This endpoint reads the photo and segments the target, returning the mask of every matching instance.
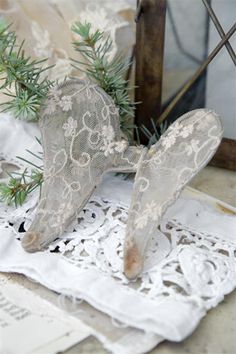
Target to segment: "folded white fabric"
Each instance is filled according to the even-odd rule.
[[[154,335],[153,345],[161,340],[160,337],[174,341],[180,341],[192,333],[207,310],[217,305],[225,295],[236,287],[236,260],[234,254],[236,246],[235,237],[236,219],[233,215],[222,214],[213,207],[214,202],[208,202],[209,198],[198,199],[196,193],[187,192],[169,209],[160,226],[150,241],[143,271],[136,283],[128,282],[123,273],[123,246],[127,216],[132,188],[132,183],[113,176],[107,175],[106,180],[91,198],[76,222],[45,251],[33,254],[25,253],[20,244],[21,234],[18,230],[27,229],[32,220],[38,195],[33,195],[23,207],[16,209],[0,204],[0,238],[0,270],[7,272],[20,272],[32,278],[48,287],[61,293],[84,299],[96,308],[127,325],[140,329]],[[20,156],[25,148],[23,142],[16,154]],[[1,148],[4,157],[4,138],[0,136]],[[17,121],[19,131],[22,123]],[[0,123],[0,135],[2,122],[1,118]],[[9,154],[8,161],[12,161]],[[34,146],[25,146],[32,149]]]

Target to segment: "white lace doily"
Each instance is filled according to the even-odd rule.
[[[123,273],[123,244],[127,214],[132,186],[132,182],[124,181],[121,177],[107,176],[103,184],[91,198],[86,207],[81,213],[78,220],[72,225],[62,237],[50,245],[46,251],[33,254],[26,253],[22,248],[19,241],[24,230],[28,228],[32,218],[37,200],[37,194],[33,195],[22,207],[17,209],[0,204],[0,230],[1,234],[0,253],[0,270],[8,272],[20,272],[61,293],[74,296],[85,300],[98,309],[126,325],[134,327],[156,335],[159,342],[161,337],[174,341],[179,341],[191,334],[207,311],[218,304],[224,296],[236,287],[235,235],[236,231],[236,217],[231,214],[222,213],[214,208],[215,201],[190,190],[184,192],[179,200],[168,211],[155,235],[149,245],[144,270],[137,282],[128,282]],[[10,162],[15,161],[10,153],[9,146],[14,143],[9,135],[0,136],[2,156]],[[25,146],[23,139],[16,154],[22,155],[24,148],[34,149],[34,140],[31,134],[31,146]],[[17,122],[15,128],[22,137],[26,133],[24,124]],[[1,119],[0,124],[6,128],[10,118]]]

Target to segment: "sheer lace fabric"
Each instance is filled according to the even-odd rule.
[[[142,147],[129,147],[128,142],[123,136],[120,128],[119,113],[113,101],[103,90],[93,83],[77,79],[71,79],[55,88],[50,93],[49,99],[44,104],[39,123],[42,135],[42,142],[44,153],[44,181],[35,219],[22,241],[23,247],[30,252],[39,250],[53,240],[65,230],[76,217],[101,181],[103,174],[109,171],[131,172],[136,170],[142,153]]]
[[[125,260],[127,276],[133,278],[140,272],[146,248],[149,240],[152,236],[161,220],[162,216],[167,209],[178,197],[184,186],[204,167],[214,154],[221,140],[223,131],[219,117],[212,111],[205,109],[199,109],[190,112],[175,121],[162,136],[160,140],[145,153],[141,161],[137,171],[127,225],[126,240],[126,255]]]

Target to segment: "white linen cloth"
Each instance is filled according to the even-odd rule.
[[[32,254],[26,253],[19,243],[22,233],[18,230],[27,229],[33,216],[38,197],[37,192],[31,196],[23,206],[17,209],[0,204],[0,271],[22,273],[51,289],[63,294],[86,300],[91,305],[127,326],[137,329],[137,336],[144,336],[138,348],[121,346],[118,348],[107,345],[112,352],[142,353],[150,349],[162,340],[181,341],[192,333],[206,312],[223,300],[224,296],[236,287],[236,261],[235,257],[236,241],[236,219],[233,207],[228,214],[216,209],[217,201],[190,190],[184,192],[179,200],[167,212],[155,236],[150,242],[144,270],[137,282],[129,283],[123,274],[123,242],[132,186],[132,182],[123,180],[120,176],[108,175],[101,186],[92,197],[78,219],[61,238],[51,244],[47,250]],[[26,155],[25,148],[37,153],[39,146],[33,137],[39,134],[36,125],[14,120],[5,114],[0,116],[0,148],[1,156],[5,161],[16,164],[20,167],[25,167],[17,162],[16,155],[32,158]],[[231,207],[221,203],[226,209]]]

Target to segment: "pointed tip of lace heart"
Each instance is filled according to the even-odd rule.
[[[137,278],[137,276],[141,273],[143,266],[143,260],[136,244],[132,243],[131,245],[126,245],[124,263],[124,271],[125,275],[129,280],[133,280]]]
[[[36,232],[32,231],[28,231],[24,236],[21,241],[22,246],[24,249],[26,251],[31,253],[39,251],[42,248],[40,244],[40,234]]]

